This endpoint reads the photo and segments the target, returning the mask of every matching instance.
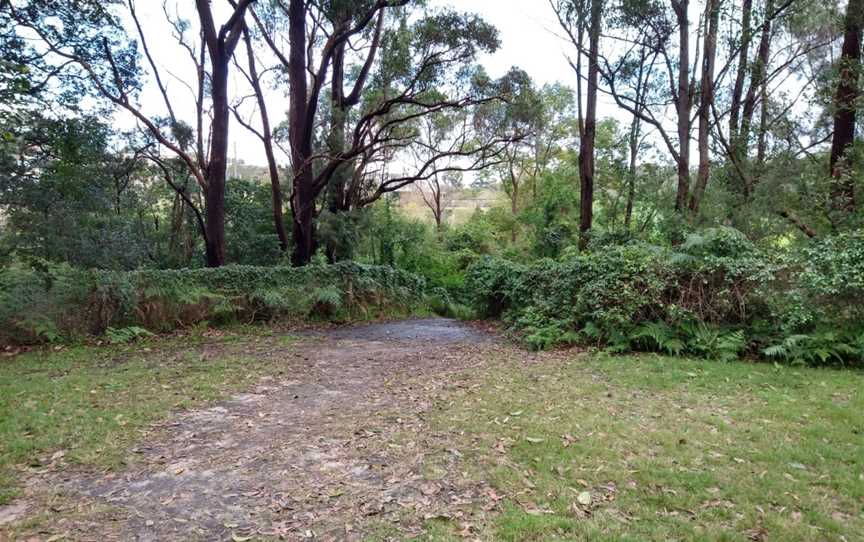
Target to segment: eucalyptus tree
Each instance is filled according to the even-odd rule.
[[[838,64],[838,81],[833,106],[833,135],[830,156],[830,173],[833,180],[830,205],[832,224],[836,225],[845,220],[855,212],[855,193],[854,170],[850,150],[855,141],[856,123],[856,115],[861,93],[861,63],[862,29],[864,25],[864,0],[848,0],[844,22],[844,35],[841,54]]]
[[[321,196],[329,189],[329,206],[334,212],[366,204],[427,176],[435,170],[435,160],[421,170],[394,176],[370,176],[364,167],[407,146],[408,124],[425,115],[448,109],[464,109],[491,99],[481,86],[468,84],[472,65],[480,52],[494,51],[498,46],[497,30],[479,17],[450,10],[431,10],[423,2],[407,0],[375,0],[318,2],[294,0],[259,7],[253,13],[258,31],[287,75],[289,87],[289,139],[292,173],[293,264],[308,264],[317,247],[315,227]],[[494,153],[493,146],[485,144],[457,151],[458,156]],[[356,188],[377,178],[377,182],[362,193]],[[288,38],[279,32],[287,21]]]
[[[604,7],[604,0],[549,0],[560,24],[577,48],[577,63],[571,63],[579,80],[583,77],[581,70],[581,58],[583,54],[583,37],[587,28],[588,40],[587,61],[588,61],[586,105],[584,119],[580,118],[580,146],[579,157],[580,197],[580,247],[584,250],[587,246],[588,234],[591,229],[593,220],[595,160],[599,66],[599,53]],[[579,98],[581,114],[581,90]]]
[[[208,0],[196,0],[195,6],[199,21],[200,46],[194,49],[183,41],[195,64],[198,82],[197,101],[197,125],[195,130],[178,116],[148,42],[155,37],[143,27],[137,14],[135,0],[99,2],[92,0],[68,3],[39,0],[8,1],[5,7],[17,26],[31,33],[40,42],[37,48],[54,70],[53,76],[82,84],[83,80],[97,93],[121,109],[131,114],[145,131],[186,166],[204,193],[206,219],[202,233],[205,239],[207,265],[216,267],[225,263],[224,205],[229,123],[228,90],[229,61],[241,36],[245,11],[254,0],[242,0],[236,4],[225,23],[217,26]],[[165,106],[166,118],[145,111],[138,99],[145,82],[143,58],[151,71]],[[131,19],[137,32],[136,38],[126,34],[123,17]],[[204,99],[209,101],[212,117],[208,127],[204,127]],[[188,29],[189,22],[177,22],[175,27],[182,32]],[[160,155],[150,154],[151,159],[160,160]],[[209,149],[203,150],[209,134]],[[190,148],[194,140],[195,152]]]

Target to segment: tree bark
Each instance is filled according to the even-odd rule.
[[[831,221],[834,226],[853,213],[855,208],[854,182],[851,173],[850,160],[847,152],[855,142],[856,101],[859,94],[858,81],[860,76],[862,29],[864,18],[864,0],[849,0],[844,24],[845,30],[840,61],[839,81],[834,101],[834,130],[830,158],[830,172],[832,179],[830,210]]]
[[[742,22],[741,39],[738,62],[735,81],[731,99],[729,130],[729,141],[736,141],[739,123],[741,104],[749,59],[749,47],[752,36],[751,22],[752,16],[752,0],[742,0]]]
[[[315,250],[314,222],[316,194],[313,189],[314,176],[309,162],[312,154],[311,137],[307,137],[307,119],[309,115],[309,102],[306,73],[306,9],[304,0],[290,0],[288,11],[290,48],[289,55],[289,92],[290,96],[289,117],[289,136],[292,158],[293,187],[291,203],[292,211],[292,228],[294,244],[292,263],[298,267],[309,263]]]
[[[747,160],[747,150],[750,137],[752,122],[759,97],[762,93],[762,89],[767,83],[766,75],[770,57],[771,36],[775,1],[771,0],[766,0],[764,20],[762,25],[760,43],[755,61],[752,66],[750,80],[750,85],[744,103],[740,129],[737,133],[736,139],[731,141],[732,151],[735,155],[733,159],[743,166]],[[740,180],[744,197],[749,200],[753,190],[752,176],[746,175]]]
[[[245,10],[255,0],[245,0],[241,1],[228,21],[217,33],[208,0],[195,0],[202,27],[202,31],[212,66],[211,81],[211,96],[213,111],[208,165],[206,171],[205,196],[206,236],[206,263],[208,267],[218,267],[225,264],[225,187],[227,164],[229,119],[230,111],[228,100],[228,79],[229,63],[242,31]]]
[[[707,30],[704,49],[700,89],[700,103],[698,113],[699,122],[698,133],[699,166],[697,181],[690,198],[690,210],[694,216],[698,213],[700,204],[710,178],[710,154],[709,143],[711,115],[711,110],[714,100],[714,79],[720,0],[706,0]]]
[[[686,209],[690,180],[690,140],[691,124],[690,115],[691,111],[690,80],[689,65],[690,61],[689,32],[689,20],[688,16],[689,0],[671,0],[676,16],[679,28],[679,55],[678,80],[676,101],[677,111],[677,126],[679,145],[679,157],[677,165],[678,182],[675,207],[676,211],[682,212]]]
[[[599,73],[598,60],[603,5],[602,0],[591,0],[591,17],[589,33],[589,59],[584,134],[580,141],[579,165],[580,169],[580,249],[584,251],[587,246],[589,233],[592,227],[594,190],[596,124],[598,85],[598,77]]]

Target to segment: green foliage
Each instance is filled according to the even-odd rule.
[[[603,345],[613,351],[646,350],[676,355],[687,354],[727,361],[749,353],[791,362],[812,364],[851,363],[864,359],[860,334],[851,331],[817,332],[817,327],[833,325],[842,330],[858,330],[861,320],[860,299],[864,299],[864,289],[858,278],[864,269],[860,236],[847,234],[821,241],[782,261],[774,261],[737,231],[727,227],[702,230],[688,235],[676,250],[634,242],[622,245],[593,245],[589,253],[566,250],[559,260],[546,259],[527,266],[499,258],[485,257],[469,268],[466,287],[477,310],[484,315],[505,318],[531,348],[547,348],[561,344],[584,343]],[[777,316],[798,311],[807,315],[794,317],[794,327]]]
[[[140,338],[152,336],[154,334],[143,328],[138,326],[131,326],[120,328],[114,328],[109,326],[105,331],[105,335],[109,343],[114,344],[123,344],[132,342]]]
[[[279,318],[340,320],[372,317],[382,314],[406,314],[426,307],[426,281],[421,277],[393,268],[345,262],[330,266],[308,266],[303,268],[232,266],[213,269],[155,270],[128,272],[90,271],[75,269],[67,265],[45,264],[34,270],[18,266],[0,269],[0,343],[38,343],[72,339],[86,335],[107,333],[109,342],[124,342],[146,335],[147,331],[165,331],[207,320],[215,323]]]
[[[311,295],[312,306],[310,315],[325,319],[333,317],[343,306],[342,292],[338,289],[334,287],[321,287],[314,289]]]
[[[797,365],[825,365],[831,363],[845,364],[859,360],[864,359],[864,332],[840,332],[833,330],[818,330],[808,334],[795,334],[786,337],[780,342],[762,350],[763,354],[769,358]]]

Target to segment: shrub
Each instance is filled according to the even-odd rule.
[[[411,312],[426,306],[426,282],[420,276],[386,267],[347,263],[333,265],[309,266],[303,268],[232,266],[213,269],[155,270],[120,272],[78,270],[65,265],[43,265],[35,269],[12,267],[0,269],[0,343],[33,343],[71,339],[89,334],[103,334],[110,328],[118,338],[134,327],[158,332],[205,321],[217,322],[284,318],[301,320],[310,318],[327,319],[366,318],[383,314]]]
[[[583,254],[567,248],[558,260],[545,259],[527,266],[496,258],[484,257],[468,269],[466,287],[476,308],[483,315],[504,318],[531,348],[548,348],[558,344],[585,343],[604,345],[614,351],[645,350],[729,360],[748,352],[783,360],[806,363],[850,362],[864,358],[864,336],[858,331],[864,316],[864,235],[849,234],[820,241],[781,261],[774,261],[733,228],[713,228],[688,235],[675,250],[636,242],[619,245],[594,245],[592,251]],[[845,331],[828,335],[818,330],[831,324]],[[793,314],[794,326],[777,319],[779,314]]]

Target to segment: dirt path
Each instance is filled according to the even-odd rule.
[[[286,350],[286,375],[281,379],[265,379],[256,388],[210,408],[184,413],[164,424],[133,451],[141,458],[127,470],[110,474],[74,473],[50,482],[64,501],[88,507],[89,513],[62,521],[69,540],[256,540],[260,539],[315,540],[360,540],[385,524],[398,540],[420,532],[422,520],[437,516],[463,520],[482,512],[489,488],[460,474],[460,453],[448,447],[447,435],[430,433],[423,417],[447,386],[458,385],[458,373],[483,364],[483,354],[496,344],[490,336],[452,320],[428,319],[358,326],[311,334],[303,342]]]

